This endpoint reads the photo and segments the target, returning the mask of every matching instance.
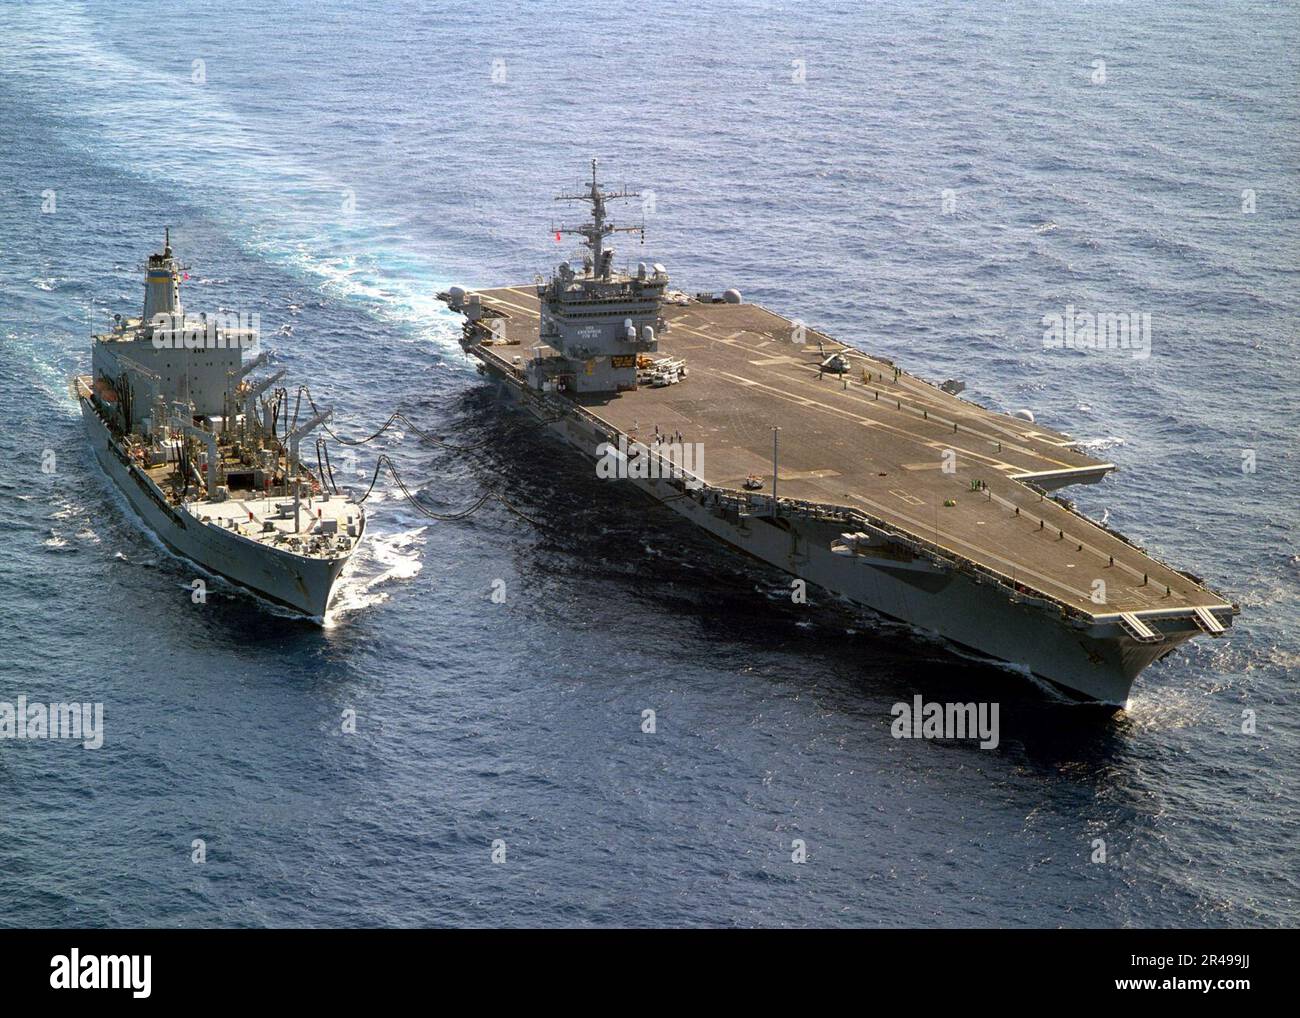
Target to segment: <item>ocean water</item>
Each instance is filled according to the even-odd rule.
[[[0,700],[103,702],[104,747],[0,739],[0,925],[472,925],[1285,926],[1299,919],[1296,673],[1300,669],[1297,412],[1300,221],[1297,9],[1269,3],[826,3],[796,13],[781,4],[519,5],[88,2],[0,4]],[[1070,432],[1120,465],[1103,484],[1070,492],[1082,509],[1234,598],[1243,612],[1226,639],[1196,641],[1140,676],[1129,711],[1101,719],[1023,678],[822,596],[796,607],[782,577],[708,542],[656,506],[598,483],[588,468],[496,405],[455,342],[460,324],[433,297],[442,287],[527,281],[571,250],[554,242],[555,193],[575,186],[597,156],[607,183],[641,187],[648,240],[623,253],[664,263],[687,291],[730,288],[932,379],[963,378],[972,398]],[[136,526],[90,456],[67,381],[89,367],[89,335],[141,302],[141,266],[167,226],[189,271],[187,306],[258,311],[266,347],[358,436],[398,408],[466,453],[391,432],[345,467],[366,476],[382,449],[429,503],[454,510],[487,488],[504,493],[535,525],[492,505],[463,523],[430,523],[382,484],[370,502],[372,529],[326,628],[296,623],[217,583],[204,606],[190,603],[194,572]],[[915,696],[1000,703],[1000,746],[893,740],[890,705]],[[1042,317],[1070,307],[1151,315],[1151,356],[1044,349]]]

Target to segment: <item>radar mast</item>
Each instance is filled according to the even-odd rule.
[[[615,191],[603,191],[597,179],[598,160],[593,158],[591,162],[592,175],[587,193],[557,195],[555,201],[585,201],[592,205],[591,220],[579,226],[561,226],[556,229],[557,236],[561,234],[579,235],[590,252],[590,273],[593,278],[608,279],[611,269],[613,250],[604,246],[604,237],[614,233],[640,233],[643,244],[645,235],[644,224],[619,227],[607,220],[606,201],[640,197],[640,193],[625,190]]]

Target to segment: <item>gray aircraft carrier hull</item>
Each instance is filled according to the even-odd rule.
[[[197,520],[182,508],[168,505],[148,479],[118,452],[104,423],[87,398],[78,397],[90,444],[102,469],[142,521],[172,552],[270,601],[319,620],[324,617],[335,581],[346,564],[346,559],[324,559],[299,556],[261,545]]]
[[[1171,618],[1157,624],[1164,640],[1146,644],[1126,637],[1114,623],[1080,626],[1048,614],[1030,598],[1015,602],[1002,587],[922,559],[906,563],[858,555],[846,556],[830,550],[847,526],[840,520],[784,515],[774,521],[769,515],[732,510],[682,495],[681,484],[665,479],[624,478],[621,483],[632,484],[723,542],[791,575],[869,609],[1031,673],[1076,698],[1121,708],[1127,703],[1133,681],[1144,668],[1199,632],[1195,627]],[[500,390],[546,424],[546,428],[593,462],[599,458],[598,448],[611,437],[594,421],[576,412],[556,414],[556,401],[540,401],[515,378],[482,361],[482,370],[496,381]]]

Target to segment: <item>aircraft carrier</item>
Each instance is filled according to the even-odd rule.
[[[668,273],[659,263],[617,272],[606,237],[642,228],[613,225],[606,203],[637,194],[603,190],[593,161],[589,185],[556,199],[590,204],[590,220],[555,232],[580,236],[586,249],[581,266],[563,262],[549,280],[471,291],[456,286],[438,296],[466,318],[460,343],[489,377],[554,433],[597,462],[597,473],[631,483],[715,537],[806,582],[1048,680],[1079,699],[1123,707],[1141,670],[1196,635],[1222,636],[1240,610],[1197,577],[1157,561],[1121,535],[1083,516],[1053,492],[1069,484],[1098,482],[1115,466],[1084,454],[1067,435],[974,404],[898,368],[755,304],[747,304],[736,290],[693,296],[671,289]]]
[[[283,369],[253,383],[250,375],[268,362],[264,353],[244,363],[243,352],[256,342],[255,330],[228,315],[186,315],[180,297],[182,270],[173,254],[168,230],[162,253],[149,256],[141,318],[116,317],[113,331],[93,337],[92,375],[75,377],[72,384],[97,461],[145,524],[174,552],[274,603],[322,621],[336,581],[364,535],[365,511],[347,492],[335,490],[327,468],[313,473],[300,457],[301,440],[331,417],[327,410],[299,418],[303,388],[292,401],[286,389],[274,387]]]

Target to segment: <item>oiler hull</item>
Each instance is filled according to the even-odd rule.
[[[1079,624],[1028,600],[1011,599],[1004,588],[921,558],[910,561],[833,551],[846,525],[841,521],[794,515],[773,518],[684,496],[680,484],[666,479],[625,478],[620,483],[634,485],[724,543],[800,579],[864,607],[1044,679],[1073,698],[1117,708],[1126,705],[1134,679],[1146,667],[1201,631],[1190,622],[1175,618],[1148,621],[1161,637],[1157,643],[1134,640],[1115,622]],[[594,420],[578,412],[556,415],[554,402],[541,402],[520,380],[485,361],[481,369],[498,383],[499,393],[520,403],[552,432],[594,462],[608,437]]]
[[[149,479],[121,452],[90,400],[79,392],[78,399],[91,447],[104,472],[148,528],[172,552],[266,600],[318,621],[324,618],[336,582],[349,557],[325,558],[303,556],[259,543],[214,526],[207,525],[187,513],[183,507],[169,505]]]

